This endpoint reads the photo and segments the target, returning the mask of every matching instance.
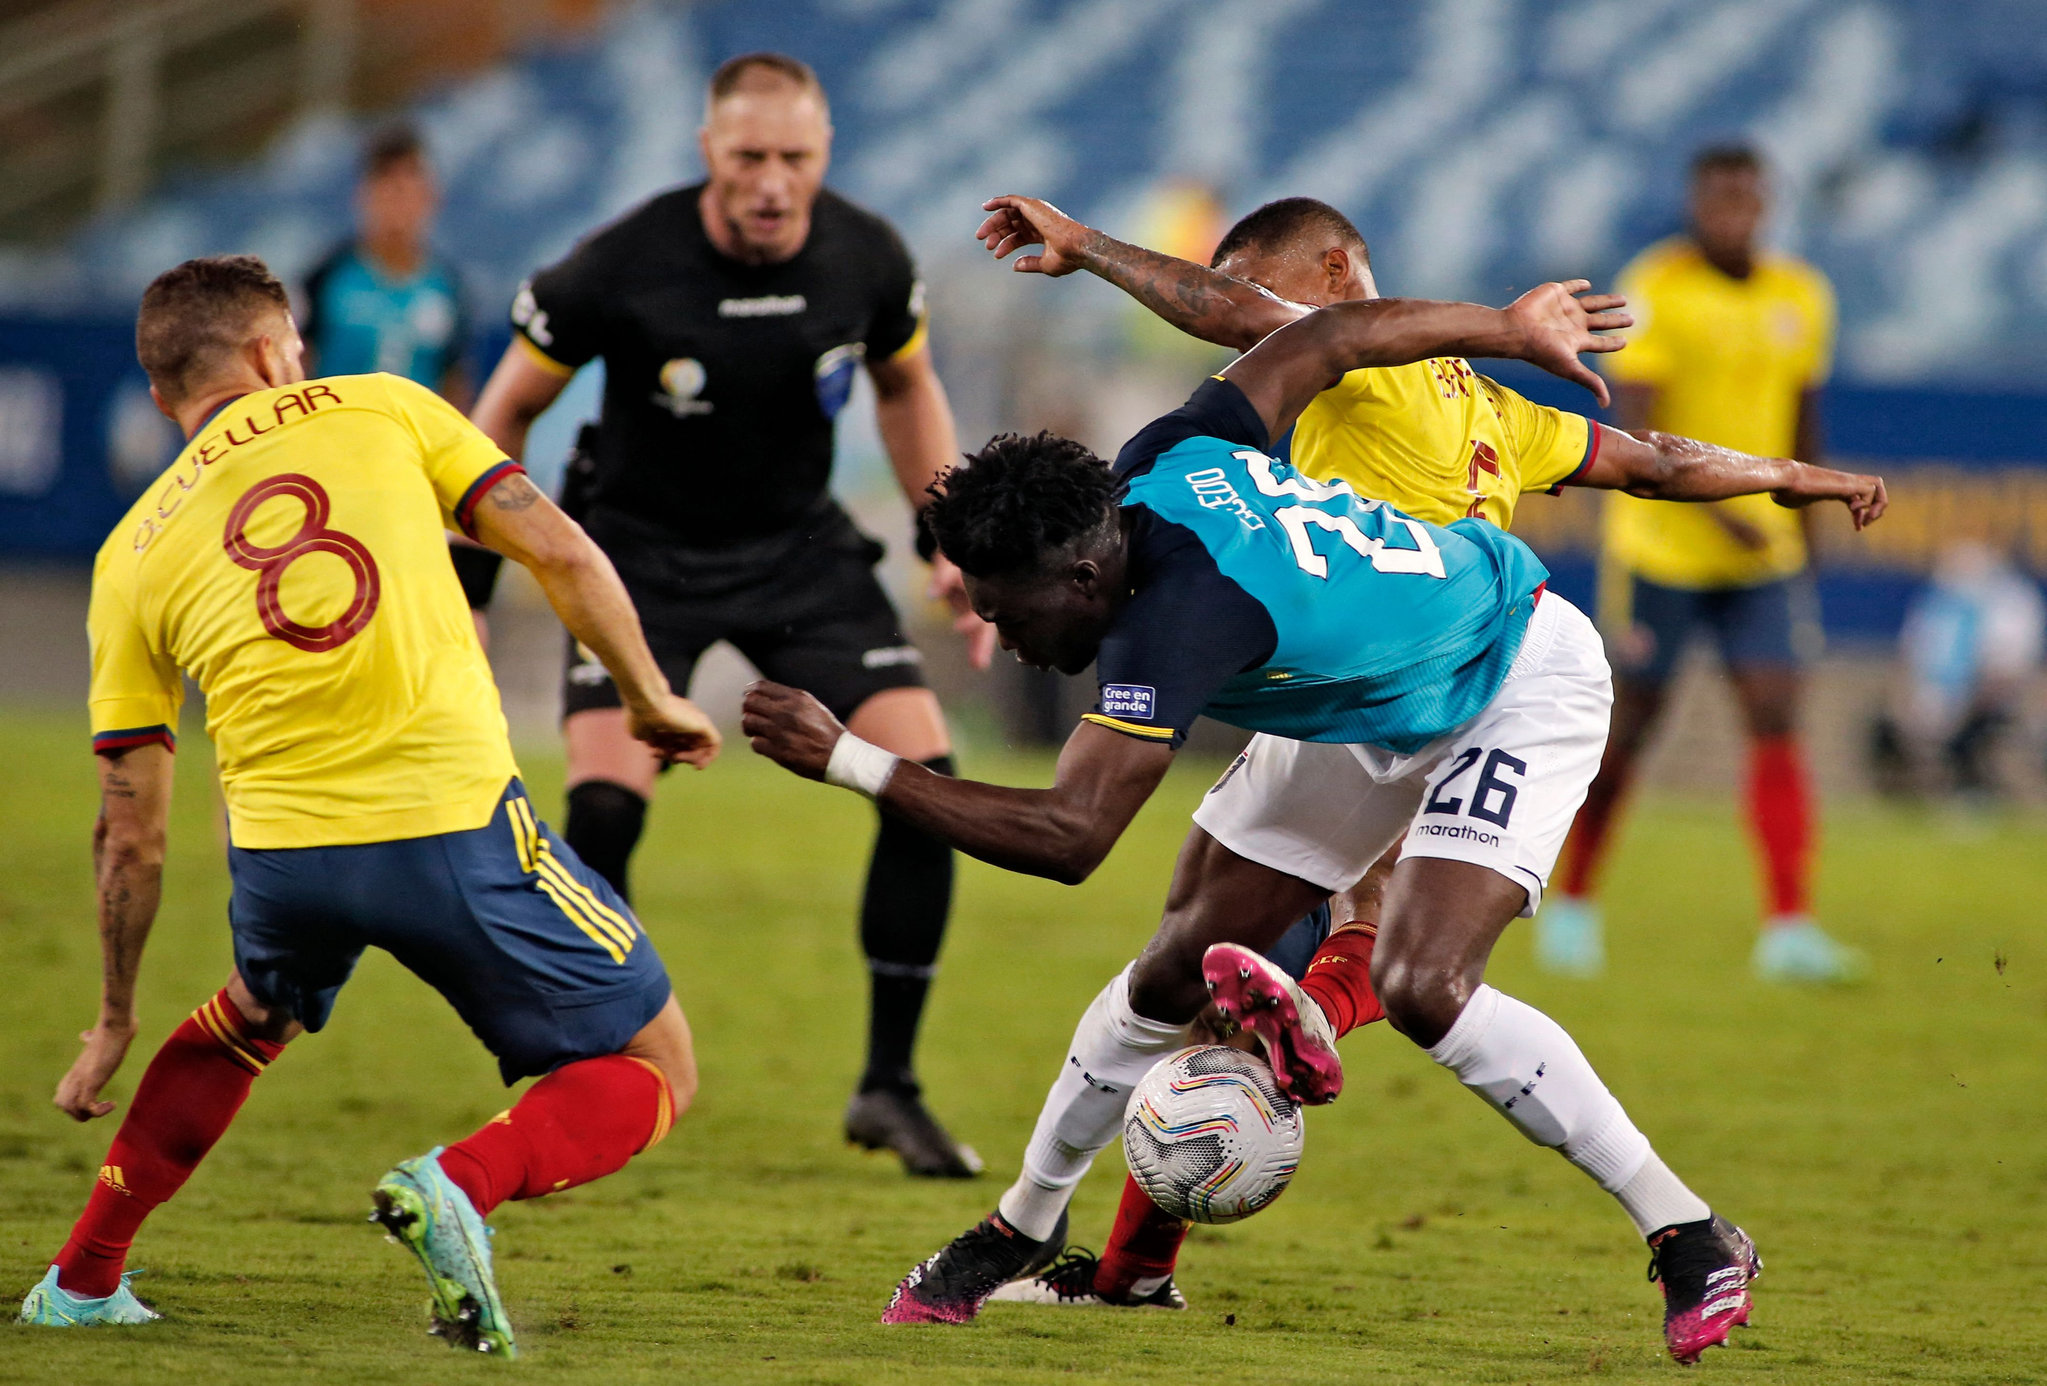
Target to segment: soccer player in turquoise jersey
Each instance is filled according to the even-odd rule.
[[[1131,441],[1111,468],[1069,439],[1000,437],[944,479],[928,519],[942,549],[962,568],[974,606],[1024,662],[1076,674],[1095,663],[1101,699],[1067,743],[1052,788],[1028,791],[933,776],[853,739],[808,696],[766,683],[749,691],[744,726],[756,748],[796,772],[862,791],[899,816],[989,862],[1070,882],[1097,866],[1160,780],[1196,715],[1210,715],[1259,733],[1200,808],[1157,935],[1139,960],[1106,987],[1081,1021],[1014,1184],[993,1214],[909,1274],[889,1302],[885,1322],[965,1322],[995,1288],[1042,1255],[1075,1184],[1119,1128],[1129,1089],[1158,1058],[1190,1042],[1189,1025],[1208,998],[1203,959],[1218,948],[1217,993],[1266,1044],[1284,1083],[1304,1102],[1328,1101],[1342,1085],[1329,1022],[1313,1002],[1255,956],[1319,899],[1350,884],[1404,833],[1370,978],[1392,1023],[1535,1142],[1555,1148],[1614,1195],[1653,1249],[1672,1354],[1689,1361],[1748,1318],[1754,1246],[1670,1172],[1557,1023],[1483,983],[1486,958],[1507,924],[1534,911],[1563,836],[1600,758],[1611,700],[1609,671],[1589,620],[1543,587],[1546,571],[1521,542],[1477,520],[1432,527],[1336,484],[1311,482],[1266,452],[1320,389],[1385,352],[1387,320],[1419,312],[1417,304],[1369,302],[1328,307],[1280,330]],[[1478,341],[1460,354],[1499,354]]]

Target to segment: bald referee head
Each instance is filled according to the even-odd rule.
[[[700,144],[708,176],[702,204],[707,233],[720,252],[748,264],[775,264],[794,258],[809,238],[812,209],[828,167],[832,132],[827,101],[817,77],[807,64],[785,55],[763,52],[738,56],[722,64],[710,80]]]

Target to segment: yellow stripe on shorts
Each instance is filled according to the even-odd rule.
[[[615,944],[629,952],[633,945],[633,931],[616,913],[602,904],[588,888],[578,881],[545,849],[544,844],[540,859],[539,877],[574,902],[581,916],[586,918]]]
[[[536,882],[538,888],[554,902],[578,929],[607,952],[613,961],[622,965],[625,961],[625,951],[606,934],[577,910],[546,876],[542,875]]]

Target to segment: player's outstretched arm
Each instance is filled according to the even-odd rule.
[[[1245,351],[1279,328],[1314,310],[1282,299],[1259,286],[1194,263],[1125,243],[1072,219],[1047,201],[1006,194],[983,204],[988,215],[976,235],[998,260],[1033,244],[1043,247],[1038,253],[1020,256],[1013,264],[1014,271],[1058,277],[1083,269],[1118,287],[1165,321],[1199,339]]]
[[[1605,400],[1604,382],[1578,359],[1579,353],[1618,350],[1620,339],[1594,335],[1601,330],[1628,325],[1632,320],[1616,310],[1623,301],[1611,295],[1587,296],[1587,280],[1542,285],[1503,310],[1471,304],[1399,299],[1375,299],[1332,304],[1278,330],[1221,373],[1246,393],[1276,439],[1286,432],[1314,397],[1352,370],[1446,356],[1523,358],[1586,386]]]
[[[1083,269],[1120,288],[1164,320],[1197,338],[1245,351],[1315,310],[1280,298],[1261,287],[1204,266],[1128,244],[1077,222],[1043,200],[1006,194],[983,204],[989,214],[976,234],[998,259],[1034,244],[1043,248],[1014,261],[1016,271],[1057,277]],[[1469,304],[1408,300],[1404,312],[1386,315],[1387,337],[1352,367],[1400,365],[1441,356],[1487,356],[1526,360],[1587,388],[1605,405],[1606,383],[1577,359],[1580,353],[1619,350],[1625,339],[1591,335],[1633,325],[1621,296],[1589,294],[1589,281],[1538,285],[1502,311]]]
[[[115,1107],[99,1095],[120,1067],[135,1033],[135,993],[141,958],[159,903],[174,762],[173,752],[163,745],[144,745],[98,757],[103,802],[92,842],[103,967],[99,1015],[93,1027],[81,1035],[83,1050],[59,1084],[54,1104],[80,1122],[109,1114]]]
[[[1602,431],[1595,461],[1571,484],[1614,490],[1649,499],[1706,502],[1765,492],[1780,504],[1797,509],[1830,499],[1845,504],[1857,531],[1880,519],[1887,507],[1887,494],[1881,477],[1851,473],[1782,458],[1763,458],[1680,436],[1645,429],[1625,432],[1595,424]]]
[[[532,572],[566,629],[598,658],[613,677],[628,715],[630,732],[668,759],[703,767],[717,755],[721,738],[713,723],[693,703],[674,694],[649,649],[632,602],[608,558],[578,525],[543,495],[524,474],[513,474],[491,488],[474,512],[473,523],[478,540]]]
[[[1078,726],[1062,752],[1052,787],[1040,790],[1006,787],[939,775],[855,738],[810,694],[763,680],[750,686],[744,698],[742,728],[755,750],[797,774],[862,792],[902,819],[969,855],[1003,868],[1071,884],[1082,882],[1100,864],[1169,768],[1174,752],[1163,744],[1141,741],[1088,722]]]

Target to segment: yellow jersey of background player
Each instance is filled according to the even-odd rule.
[[[1745,805],[1763,869],[1763,927],[1751,961],[1759,977],[1781,983],[1828,983],[1851,979],[1865,967],[1859,952],[1834,941],[1812,918],[1810,891],[1817,810],[1798,733],[1803,664],[1819,644],[1819,625],[1801,518],[1759,496],[1688,508],[1614,495],[1608,502],[1599,604],[1616,673],[1616,700],[1607,758],[1582,807],[1537,931],[1538,957],[1560,971],[1594,971],[1600,960],[1601,921],[1593,901],[1597,871],[1632,770],[1659,717],[1686,646],[1699,635],[1711,641],[1734,688],[1749,743]],[[1622,426],[1683,429],[1701,438],[1767,455],[1813,460],[1821,450],[1817,393],[1829,371],[1834,331],[1833,294],[1818,270],[1756,243],[1767,208],[1765,171],[1753,150],[1731,146],[1706,149],[1692,162],[1689,235],[1656,244],[1637,258],[1622,279],[1644,329],[1612,368]]]
[[[1820,271],[1794,257],[1763,251],[1740,279],[1717,267],[1691,236],[1665,240],[1643,252],[1624,271],[1619,285],[1638,321],[1629,348],[1610,362],[1624,424],[1683,434],[1763,456],[1816,459],[1816,416],[1811,398],[1830,372],[1835,322],[1833,291]],[[1713,508],[1678,506],[1617,494],[1606,501],[1605,556],[1615,567],[1666,586],[1696,589],[1743,586],[1785,578],[1805,569],[1808,555],[1800,517],[1760,495],[1730,499]]]

